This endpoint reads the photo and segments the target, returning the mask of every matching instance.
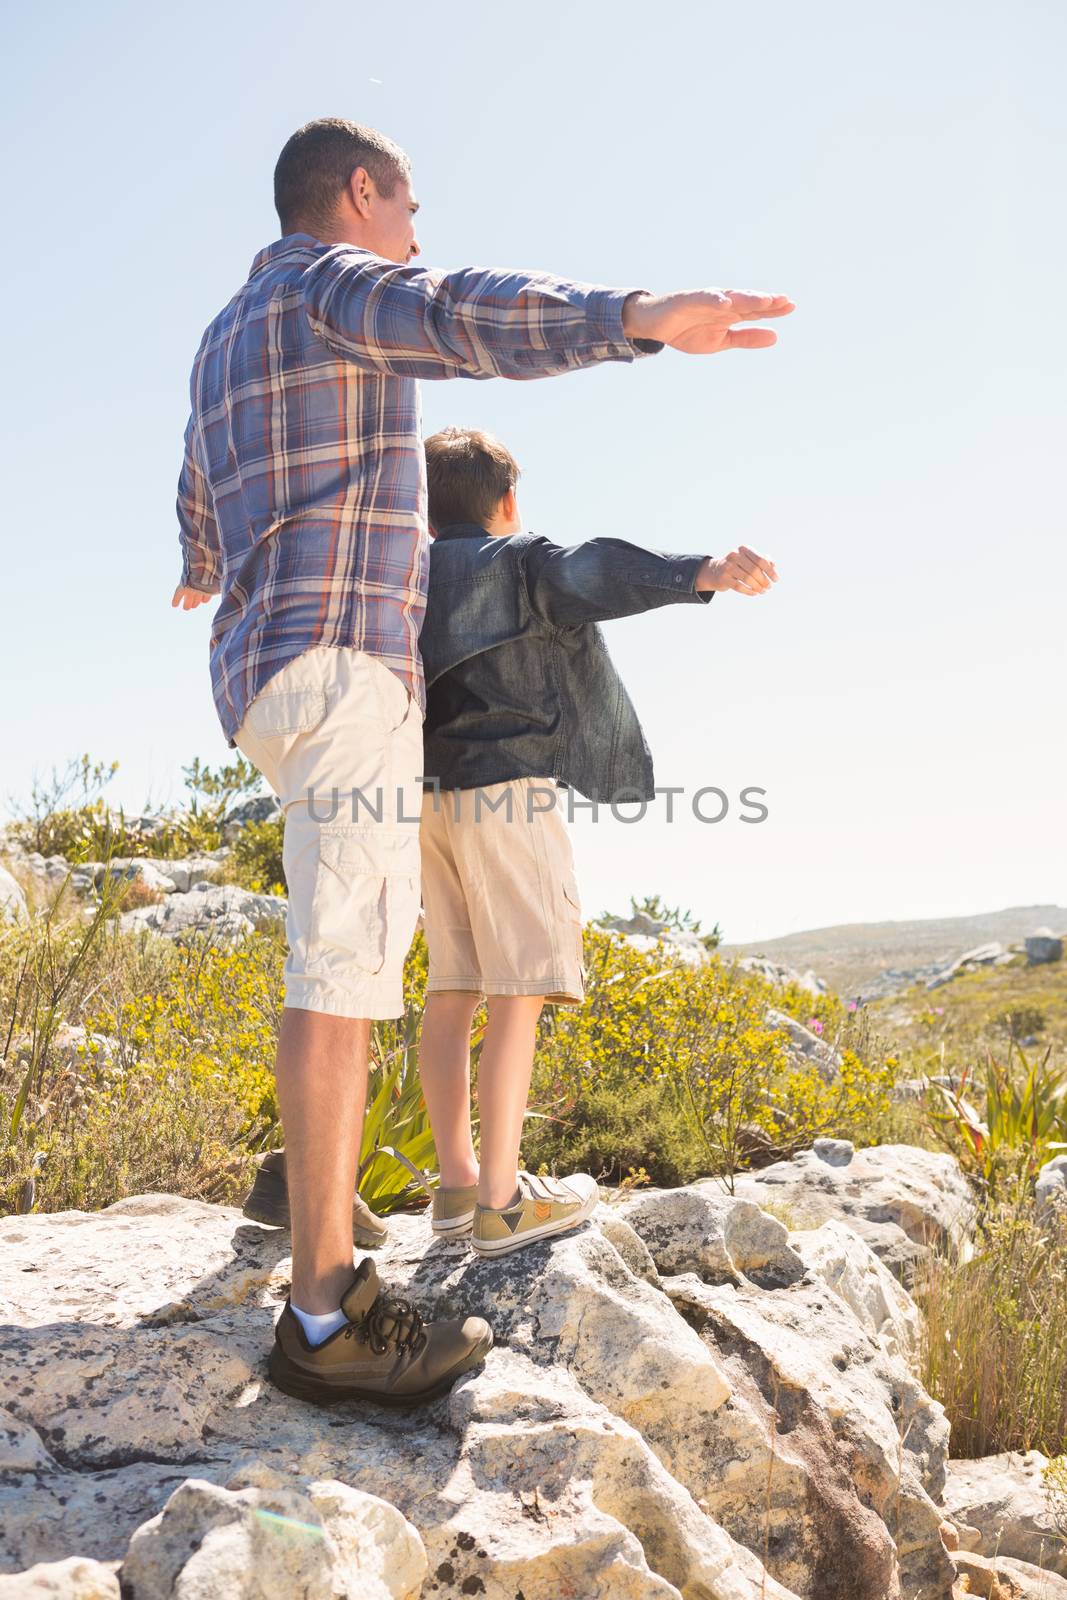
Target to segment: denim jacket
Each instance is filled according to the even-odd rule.
[[[427,687],[427,710],[424,728],[424,788],[436,779],[443,789],[481,787],[523,776],[548,776],[596,801],[655,796],[652,758],[634,708],[612,662],[598,623],[675,603],[709,602],[713,592],[697,593],[694,586],[703,556],[664,554],[605,536],[566,548],[534,534],[493,536],[475,524],[455,524],[439,530],[431,546],[428,600],[420,642]]]

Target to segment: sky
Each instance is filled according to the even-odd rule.
[[[774,349],[695,359],[672,353],[537,383],[426,383],[425,429],[466,422],[498,433],[521,461],[525,525],[564,544],[605,533],[671,552],[722,554],[743,542],[775,558],[781,581],[761,600],[732,595],[606,625],[609,645],[643,721],[660,784],[686,790],[670,823],[661,800],[637,823],[578,814],[572,836],[587,915],[656,893],[739,942],[840,922],[955,915],[1067,899],[1063,476],[1065,320],[1062,297],[1065,11],[1051,0],[858,6],[849,0],[644,6],[370,5],[321,0],[77,6],[61,2],[8,20],[5,326],[0,428],[6,581],[0,648],[6,699],[0,797],[17,806],[38,778],[83,753],[120,765],[108,795],[132,809],[181,801],[185,765],[231,760],[212,702],[207,657],[211,608],[170,610],[179,564],[174,502],[192,358],[204,327],[245,279],[253,255],[279,232],[270,199],[273,164],[289,132],[316,115],[343,115],[383,128],[412,154],[425,264],[535,267],[584,281],[658,291],[703,286],[772,289],[796,300]],[[714,786],[729,800],[721,822],[695,819],[692,794]],[[764,789],[765,822],[744,822],[743,789]]]

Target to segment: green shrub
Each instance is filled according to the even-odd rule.
[[[280,813],[263,821],[247,823],[234,838],[231,855],[226,862],[225,877],[255,892],[285,894],[287,889],[282,860],[284,832],[284,813]]]

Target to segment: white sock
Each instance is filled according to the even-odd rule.
[[[314,1347],[324,1342],[332,1333],[345,1326],[348,1320],[343,1311],[339,1309],[333,1312],[324,1314],[315,1314],[307,1313],[291,1302],[291,1308],[301,1325],[309,1344]]]

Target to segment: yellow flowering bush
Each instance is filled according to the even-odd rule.
[[[655,1182],[670,1183],[710,1171],[729,1175],[743,1166],[789,1154],[825,1134],[852,1136],[869,1143],[879,1118],[887,1114],[897,1064],[835,997],[785,991],[714,956],[693,967],[667,947],[646,952],[593,925],[585,930],[587,1005],[546,1013],[535,1070],[535,1113],[530,1122],[525,1148],[530,1165],[599,1165],[605,1175],[645,1165]],[[814,1063],[791,1058],[784,1033],[766,1018],[769,1005],[796,1015],[839,1049],[839,1067],[829,1082]]]

